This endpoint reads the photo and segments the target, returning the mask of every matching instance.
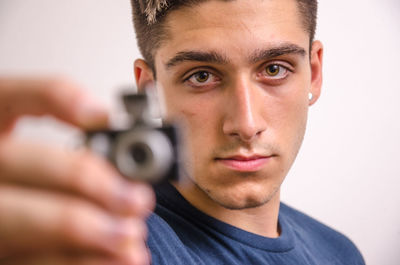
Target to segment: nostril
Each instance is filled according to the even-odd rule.
[[[234,119],[229,121],[225,121],[224,125],[223,126],[223,133],[228,136],[231,137],[237,138],[245,142],[250,142],[254,140],[256,138],[260,137],[262,133],[266,130],[265,122],[263,121],[258,121],[257,123],[251,122],[246,121],[237,119]]]
[[[255,131],[254,132],[248,131],[250,132],[244,132],[240,134],[241,141],[242,140],[246,142],[250,142],[257,137],[260,133]]]

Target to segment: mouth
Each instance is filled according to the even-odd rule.
[[[233,155],[235,156],[231,156],[222,158],[216,158],[215,161],[228,168],[235,171],[244,172],[255,172],[260,170],[270,161],[273,156],[273,155],[269,156],[259,155],[244,156],[240,155]]]

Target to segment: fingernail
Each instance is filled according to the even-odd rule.
[[[149,186],[142,184],[132,184],[128,183],[128,184],[123,185],[122,190],[120,193],[120,200],[122,204],[126,207],[128,207],[130,211],[132,211],[137,214],[141,214],[146,215],[152,211],[154,207],[155,203],[155,198],[153,190]]]
[[[116,227],[117,244],[117,248],[119,255],[123,256],[126,261],[130,264],[149,264],[150,259],[146,245],[144,236],[145,232],[145,225],[132,219],[128,218],[121,218],[115,223]]]
[[[135,223],[129,218],[119,218],[114,224],[114,236],[119,245],[122,247],[130,244],[134,239],[143,238],[143,234],[145,233],[143,226],[135,225]]]
[[[125,249],[124,254],[125,260],[126,260],[128,264],[135,264],[146,265],[150,264],[150,260],[151,260],[149,253],[148,255],[149,252],[143,241],[143,245],[133,245],[129,248]]]
[[[113,253],[117,254],[124,253],[125,249],[129,248],[133,244],[137,244],[137,242],[144,241],[144,236],[146,233],[144,224],[140,225],[126,218],[116,218],[111,221],[107,234],[107,238],[104,243],[109,250]]]
[[[95,242],[95,243],[100,245],[106,250],[113,254],[117,254],[121,253],[122,248],[129,245],[136,238],[140,238],[142,231],[140,231],[141,227],[136,227],[131,223],[124,218],[118,217],[111,217],[111,216],[99,224],[101,224],[95,235],[89,238]]]

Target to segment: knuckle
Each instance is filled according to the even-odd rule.
[[[67,87],[67,81],[63,78],[59,77],[55,77],[46,81],[44,84],[42,92],[44,97],[49,100],[53,100],[53,99],[57,98],[60,92],[61,91]]]
[[[94,249],[109,251],[110,247],[108,243],[114,239],[114,233],[112,217],[94,205],[86,201],[80,200],[70,202],[66,203],[59,217],[60,218],[58,230],[58,234],[62,241],[68,246],[75,248],[96,250]]]
[[[2,196],[0,196],[0,220],[2,220],[4,219],[3,216],[6,212],[6,210],[8,207],[8,199],[7,201],[8,196],[9,188],[6,187],[8,186],[0,185],[0,194],[2,194]]]
[[[86,153],[81,153],[74,157],[70,171],[68,175],[68,185],[74,190],[85,193],[92,192],[95,185],[92,181],[90,177],[94,172],[95,168],[93,159]]]
[[[107,173],[109,169],[104,165],[104,162],[98,159],[88,152],[84,151],[81,153],[76,155],[72,164],[67,181],[70,188],[91,198],[99,201],[103,203],[113,199],[113,190],[116,184],[116,179],[113,178],[112,174]]]
[[[46,87],[45,85],[44,95],[47,100],[51,101],[60,102],[65,102],[63,101],[69,102],[75,98],[73,97],[77,97],[77,90],[76,90],[74,85],[71,84],[71,82],[64,78],[60,77],[56,77],[48,81],[48,83]]]
[[[132,226],[134,227],[136,231],[136,235],[138,239],[142,239],[147,238],[148,231],[146,223],[142,220],[138,219],[134,219],[133,222]]]
[[[92,228],[94,224],[93,223],[93,218],[90,217],[90,209],[87,205],[86,207],[84,202],[70,201],[66,202],[62,208],[59,225],[58,229],[61,236],[63,238],[70,242],[75,243],[81,244],[86,241],[85,237]]]
[[[0,179],[2,179],[2,177],[4,174],[4,172],[7,167],[7,161],[10,153],[11,152],[8,152],[13,150],[9,150],[7,141],[3,142],[4,141],[0,140]]]
[[[61,224],[59,229],[60,229],[61,234],[67,238],[75,238],[80,234],[81,230],[81,225],[84,219],[83,217],[82,219],[82,211],[78,205],[74,202],[66,202],[62,209]]]
[[[55,91],[69,88],[69,87],[73,86],[70,80],[62,76],[55,76],[49,79],[48,79],[47,83],[49,88],[53,88],[51,90]]]
[[[77,86],[67,79],[63,77],[56,77],[46,81],[43,86],[43,89],[41,90],[42,96],[45,102],[50,102],[64,112],[68,110],[73,113],[73,108],[66,108],[66,106],[71,106],[71,104],[76,102],[80,98],[82,93]]]

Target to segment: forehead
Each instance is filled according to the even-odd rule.
[[[263,48],[271,44],[282,43],[294,43],[308,50],[309,37],[307,32],[302,23],[296,0],[245,0],[223,1],[212,0],[202,2],[191,6],[180,8],[171,12],[166,19],[166,28],[167,38],[155,55],[166,55],[165,53],[188,49],[198,49],[223,50],[242,53],[246,49],[251,50]],[[229,56],[233,56],[231,52]]]

